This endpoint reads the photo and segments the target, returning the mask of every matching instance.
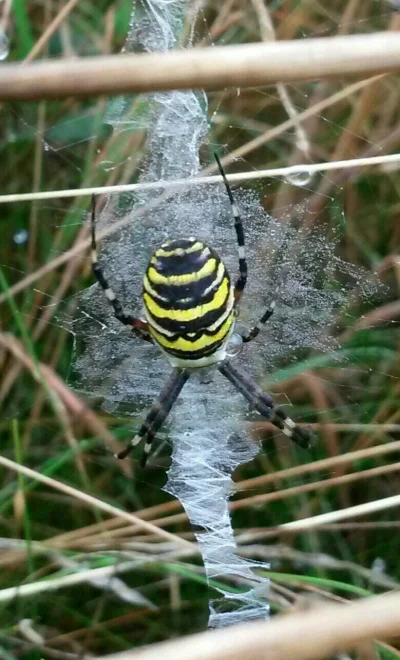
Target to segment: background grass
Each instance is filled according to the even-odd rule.
[[[282,523],[395,495],[398,491],[399,380],[398,323],[400,180],[396,168],[334,171],[306,189],[285,186],[278,180],[260,182],[255,187],[266,209],[277,218],[297,201],[307,199],[310,225],[325,222],[341,233],[340,257],[376,273],[387,288],[384,295],[362,308],[349,299],[352,322],[342,320],[344,362],[309,355],[301,364],[265,376],[296,405],[297,414],[315,423],[319,438],[315,458],[331,460],[314,466],[311,457],[288,446],[280,437],[273,443],[269,426],[258,423],[254,433],[263,441],[265,452],[235,473],[237,483],[247,480],[234,498],[233,519],[243,555],[272,561],[272,611],[325,599],[350,599],[399,587],[398,510],[389,510],[304,532],[291,533],[274,529]],[[183,557],[178,544],[169,560],[163,560],[159,538],[63,493],[0,468],[0,514],[0,654],[5,658],[79,658],[84,654],[117,651],[200,630],[206,626],[208,593],[198,556]],[[79,402],[56,390],[49,372],[37,369],[43,363],[72,384],[73,339],[57,322],[58,305],[73,306],[73,295],[93,281],[86,254],[25,288],[15,299],[9,296],[1,309],[2,340],[0,344],[2,413],[0,424],[0,454],[125,510],[131,511],[186,540],[193,537],[179,506],[159,489],[165,478],[166,459],[144,474],[133,462],[116,463],[103,449],[108,430],[120,443],[132,435],[131,421],[99,414],[100,427],[79,417]],[[103,120],[111,99],[79,102],[73,100],[2,106],[0,138],[0,192],[13,193],[135,181],[144,150],[147,105],[138,98],[131,107],[140,127],[129,137],[112,135]],[[312,162],[369,156],[399,151],[399,82],[395,76],[385,76],[360,92],[329,106],[304,123]],[[0,219],[1,289],[6,289],[82,239],[87,201],[81,199],[2,205]],[[211,144],[227,145],[229,152],[247,149],[244,160],[235,161],[229,171],[306,162],[304,153],[296,147],[296,132],[284,132],[253,150],[248,143],[288,118],[276,86],[260,90],[229,90],[210,94]],[[400,21],[387,3],[294,1],[268,3],[277,38],[283,39],[397,29]],[[67,57],[119,51],[124,43],[132,0],[88,2],[80,0],[37,57]],[[259,2],[220,1],[205,3],[198,25],[200,44],[259,41],[263,16]],[[24,59],[65,3],[52,0],[42,3],[14,0],[11,14],[2,18],[11,39],[10,59]],[[351,84],[345,80],[288,86],[291,100],[298,113]],[[1,601],[1,589],[58,578],[84,571],[82,583]],[[129,591],[114,583],[117,594],[89,582],[90,570],[117,566],[128,559],[142,560],[139,567],[129,567],[120,575]],[[397,657],[397,651],[379,648],[368,656]],[[107,171],[104,161],[120,164]]]

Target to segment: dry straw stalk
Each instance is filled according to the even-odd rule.
[[[348,75],[367,75],[400,70],[400,35],[397,31],[372,34],[328,37],[183,50],[161,53],[101,56],[69,60],[2,64],[0,71],[0,101],[35,100],[68,97],[89,97],[118,94],[126,92],[137,93],[171,89],[197,89],[214,90],[226,87],[245,87],[260,86],[275,83],[341,77]]]
[[[391,593],[386,595],[366,599],[347,605],[329,605],[295,614],[282,616],[268,622],[258,622],[190,636],[182,639],[154,645],[146,649],[104,656],[109,660],[180,660],[314,660],[330,657],[335,653],[356,648],[359,644],[378,638],[400,635],[400,594]]]

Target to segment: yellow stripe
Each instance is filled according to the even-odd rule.
[[[196,252],[204,248],[205,247],[203,243],[197,240],[191,247],[187,248],[178,248],[171,250],[166,250],[162,248],[158,249],[155,253],[154,257],[165,257],[182,256]]]
[[[212,300],[208,303],[184,310],[170,309],[162,309],[145,291],[143,295],[145,306],[152,316],[158,319],[166,318],[173,321],[182,322],[189,322],[203,316],[209,312],[217,309],[222,306],[228,295],[229,289],[229,282],[227,277],[225,277]],[[231,306],[232,290],[228,300],[228,306]]]
[[[224,264],[220,261],[217,271],[217,275],[216,277],[213,281],[210,286],[205,289],[202,295],[205,296],[210,292],[218,285],[220,285],[225,273],[225,268]]]
[[[200,270],[188,274],[167,276],[162,275],[152,267],[148,269],[147,273],[149,280],[155,284],[177,285],[178,286],[189,284],[212,274],[216,268],[216,258],[210,258]]]
[[[174,341],[170,341],[166,337],[158,333],[149,323],[149,328],[150,332],[157,342],[163,347],[179,351],[194,352],[205,348],[223,339],[229,331],[234,319],[234,313],[233,310],[216,335],[210,336],[204,334],[197,340],[195,342],[191,342],[181,337]]]
[[[231,296],[230,296],[228,305],[226,310],[217,320],[217,321],[207,327],[208,332],[213,332],[227,317],[231,312],[233,305],[233,291],[231,291]]]
[[[145,273],[143,282],[144,288],[148,294],[154,298],[157,298],[165,302],[168,302],[168,299],[160,295],[151,285],[147,276]]]

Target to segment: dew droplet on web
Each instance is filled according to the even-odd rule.
[[[29,232],[25,229],[21,229],[14,234],[13,237],[14,242],[18,245],[24,244],[28,239],[29,235]]]
[[[4,30],[0,26],[0,61],[1,61],[7,58],[9,54],[10,50],[10,42],[8,37]]]
[[[243,345],[243,341],[242,337],[238,332],[234,332],[231,337],[228,343],[227,347],[226,352],[229,357],[234,357],[238,355],[242,351]]]
[[[299,170],[294,170],[289,173],[284,177],[286,182],[290,184],[295,186],[300,187],[307,185],[312,181],[313,176],[311,172],[303,169]]]

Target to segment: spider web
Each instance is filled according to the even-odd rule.
[[[268,615],[268,605],[265,599],[267,582],[252,572],[253,563],[237,557],[227,501],[232,489],[231,472],[239,464],[252,459],[258,450],[248,439],[239,435],[239,421],[243,408],[243,400],[217,373],[205,383],[194,376],[186,386],[170,417],[170,434],[173,439],[172,464],[165,489],[181,501],[196,532],[208,578],[242,579],[255,585],[240,595],[220,587],[221,598],[210,602],[210,627],[230,625],[238,621]],[[132,222],[117,237],[113,237],[103,245],[102,258],[106,264],[129,263],[135,254],[136,269],[128,280],[114,268],[112,274],[113,285],[129,308],[137,309],[139,302],[128,293],[141,291],[141,278],[151,251],[168,237],[194,235],[216,246],[223,241],[225,217],[231,221],[225,192],[221,190],[200,191],[187,187],[170,197],[167,202],[135,223],[135,209],[146,205],[154,195],[140,195],[123,202],[132,208]],[[207,133],[207,102],[204,94],[191,92],[176,92],[169,94],[155,94],[151,100],[153,108],[149,128],[148,149],[149,157],[140,180],[168,179],[192,176],[199,170],[199,148]],[[122,345],[132,370],[124,360],[124,376],[115,380],[110,391],[105,394],[105,408],[114,412],[134,393],[137,400],[138,388],[144,395],[141,404],[147,407],[159,391],[161,380],[165,378],[170,368],[152,346],[146,347],[129,337],[121,339],[121,329],[115,327],[115,339],[119,348],[110,354],[120,358]],[[134,17],[126,48],[165,49],[176,45],[176,38],[187,7],[185,2],[149,4],[148,10],[136,22]],[[116,323],[110,318],[99,345],[98,338],[85,351],[76,366],[82,374],[93,373],[94,365],[104,374],[104,359],[109,360],[109,321],[114,327]],[[104,307],[103,296],[96,285],[85,294],[84,306],[92,311],[98,305],[102,315]],[[120,101],[118,110],[112,109],[108,118],[117,130],[127,130],[127,118],[120,122],[120,109],[124,102]],[[106,208],[102,218],[108,217]]]
[[[375,293],[376,284],[367,273],[344,262],[334,254],[340,237],[322,226],[311,231],[303,221],[308,209],[300,202],[276,220],[266,214],[256,193],[236,190],[235,197],[241,210],[246,234],[246,248],[250,271],[239,323],[249,327],[258,320],[279,283],[276,312],[257,341],[246,347],[237,359],[253,376],[260,378],[268,368],[298,362],[309,350],[332,353],[340,347],[331,323],[344,312],[351,290],[361,298]],[[242,430],[247,408],[243,399],[218,372],[193,377],[185,387],[168,420],[169,437],[172,441],[172,461],[165,490],[179,499],[186,510],[201,548],[206,574],[209,580],[218,580],[220,596],[210,601],[210,627],[227,626],[247,619],[264,617],[268,615],[267,593],[268,582],[252,570],[263,565],[238,558],[228,507],[232,486],[231,473],[237,466],[253,459],[259,448]],[[99,230],[124,217],[129,221],[122,230],[102,241],[100,260],[114,289],[126,308],[137,314],[141,307],[140,296],[142,276],[151,252],[166,239],[193,235],[216,248],[233,274],[237,272],[237,252],[231,212],[225,189],[221,184],[198,187],[184,187],[157,200],[164,190],[110,197],[97,221]],[[80,313],[74,321],[72,331],[85,345],[76,362],[83,391],[103,397],[103,409],[115,414],[136,414],[137,409],[149,409],[171,368],[156,349],[137,340],[113,318],[96,283],[80,297]],[[193,176],[200,170],[199,149],[208,140],[207,99],[202,92],[157,93],[146,97],[146,119],[132,111],[132,99],[122,97],[110,103],[106,119],[116,132],[129,133],[148,123],[147,160],[142,169],[140,181],[168,180]],[[177,46],[189,5],[182,0],[168,2],[152,0],[132,14],[125,50],[166,50]],[[250,587],[238,594],[231,587],[238,580]],[[298,177],[289,182],[302,188],[310,179]],[[145,211],[151,201],[151,211]]]

